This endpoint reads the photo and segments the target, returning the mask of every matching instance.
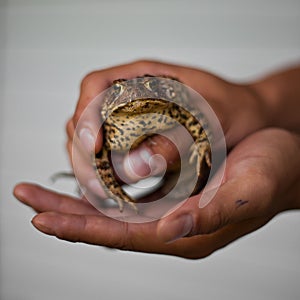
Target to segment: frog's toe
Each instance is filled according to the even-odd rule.
[[[116,200],[118,204],[119,208],[119,210],[122,214],[124,208],[124,204],[123,200],[122,200],[118,198]]]

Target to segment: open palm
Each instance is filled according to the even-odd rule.
[[[16,186],[14,193],[19,200],[33,208],[38,214],[34,217],[32,222],[37,229],[45,233],[68,241],[92,244],[127,250],[174,255],[189,258],[202,258],[223,247],[229,243],[257,229],[265,224],[278,213],[288,209],[299,208],[299,201],[295,194],[296,182],[300,176],[300,158],[296,155],[299,151],[300,143],[299,138],[286,131],[275,129],[269,129],[254,134],[239,143],[231,152],[228,157],[223,183],[212,201],[203,208],[199,209],[199,195],[193,196],[174,212],[161,220],[148,223],[137,224],[118,221],[103,215],[87,202],[51,191],[36,185],[23,183]]]

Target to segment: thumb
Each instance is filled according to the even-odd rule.
[[[99,95],[92,101],[88,105],[81,114],[77,122],[77,125],[75,129],[76,134],[80,141],[84,149],[89,153],[98,153],[102,146],[102,133],[101,126],[102,124],[100,115],[101,105],[101,101],[100,97],[103,95]]]
[[[172,213],[166,216],[159,221],[157,229],[157,233],[160,239],[165,242],[171,242],[184,237],[192,236],[202,234],[209,234],[214,232],[229,224],[240,222],[241,221],[265,215],[271,201],[271,197],[269,192],[261,178],[248,176],[244,176],[240,178],[228,181],[221,186],[212,200],[203,208],[199,208],[199,202],[201,195],[197,195],[188,199],[184,204]]]
[[[144,141],[136,148],[130,151],[124,158],[122,165],[120,168],[120,174],[124,174],[124,178],[126,178],[133,182],[146,177],[162,174],[167,170],[177,169],[179,158],[187,152],[190,146],[189,141],[185,141],[186,129],[182,126],[177,126],[177,127],[164,131],[163,136],[162,133],[151,136]]]

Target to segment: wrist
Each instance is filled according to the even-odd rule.
[[[258,100],[262,106],[264,111],[265,125],[265,127],[278,127],[278,125],[276,121],[277,119],[277,114],[276,109],[278,106],[279,100],[281,97],[279,91],[273,86],[269,86],[268,82],[262,81],[258,82],[255,82],[248,85],[249,90],[253,93]]]
[[[229,146],[234,146],[241,140],[252,133],[256,131],[264,128],[270,126],[270,119],[268,111],[268,107],[264,97],[259,93],[253,85],[247,84],[235,84],[232,89],[233,93],[230,97],[229,101],[233,104],[229,106],[231,110],[229,113],[230,117],[230,123],[228,132],[226,132],[226,139]]]
[[[251,89],[260,97],[265,104],[266,108],[268,124],[269,127],[276,127],[295,131],[299,133],[300,124],[299,117],[299,105],[300,87],[299,83],[300,77],[300,66],[287,70],[272,74],[254,83],[250,84]]]

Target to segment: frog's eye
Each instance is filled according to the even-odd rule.
[[[148,81],[144,82],[144,86],[150,91],[157,92],[158,84],[157,85],[157,80],[153,79],[149,79],[151,80],[146,80]]]
[[[114,95],[116,97],[120,96],[124,91],[124,85],[122,85],[122,84],[118,82],[113,85]]]
[[[166,93],[167,97],[172,99],[175,98],[176,94],[176,93],[173,87],[169,87],[166,89]]]

